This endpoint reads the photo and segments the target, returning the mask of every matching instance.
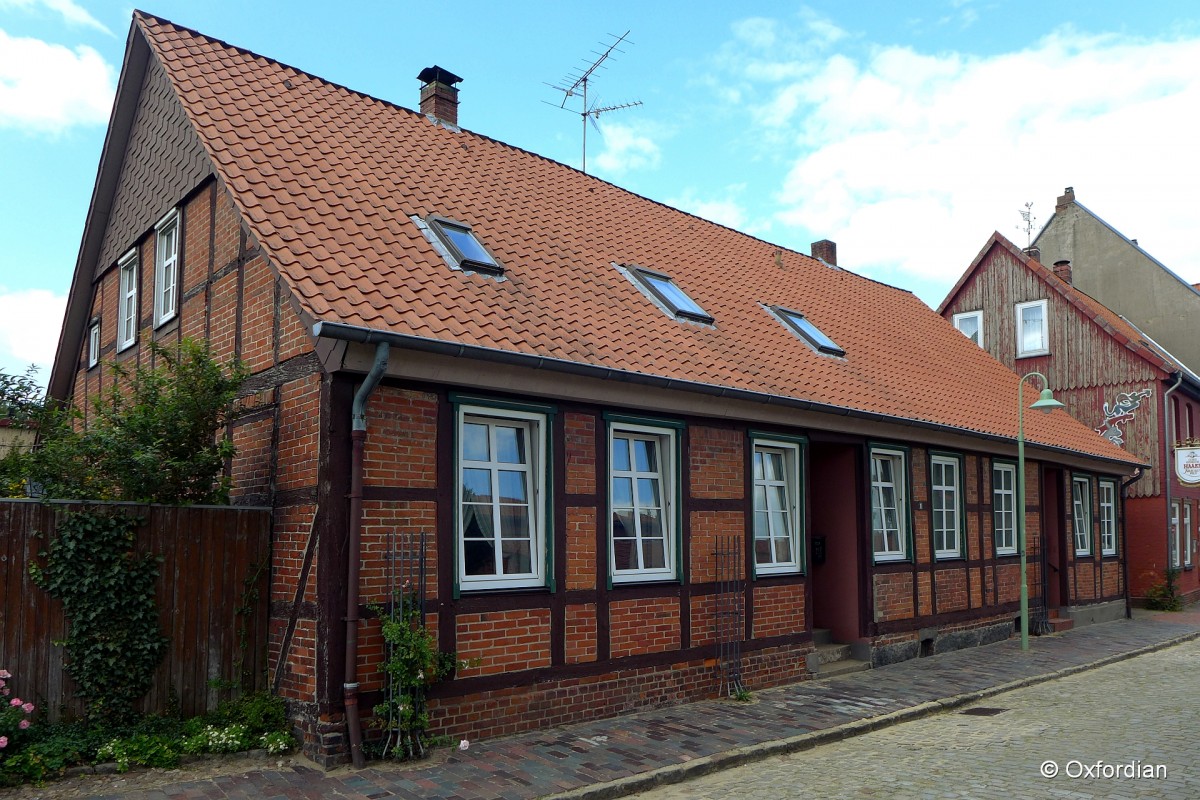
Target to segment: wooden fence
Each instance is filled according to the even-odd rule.
[[[161,557],[157,596],[161,629],[170,639],[168,650],[140,710],[147,712],[177,712],[189,717],[207,712],[230,695],[234,684],[243,691],[269,688],[266,678],[271,514],[269,509],[203,506],[183,507],[110,503],[104,505],[143,519],[137,531],[137,549]],[[11,671],[14,693],[33,702],[51,719],[81,713],[83,706],[73,695],[73,683],[64,670],[63,647],[55,642],[64,638],[66,625],[60,604],[31,582],[29,566],[55,537],[57,521],[81,505],[20,500],[0,500],[0,669]]]

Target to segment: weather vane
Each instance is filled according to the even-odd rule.
[[[582,99],[580,115],[583,129],[582,160],[582,171],[586,173],[587,126],[589,122],[599,131],[596,119],[600,114],[642,105],[641,100],[600,107],[599,101],[594,99],[590,104],[588,98],[589,84],[595,72],[611,58],[614,52],[622,52],[617,46],[627,41],[630,30],[618,37],[602,52],[597,52],[598,57],[579,71],[570,73],[563,79],[562,85],[546,84],[565,94],[559,107],[564,109],[569,98],[579,95]]]
[[[1023,226],[1018,226],[1019,230],[1023,229],[1027,237],[1027,248],[1031,247],[1032,241],[1031,237],[1032,231],[1036,217],[1034,217],[1031,210],[1033,202],[1026,202],[1024,210],[1019,211],[1024,223]]]

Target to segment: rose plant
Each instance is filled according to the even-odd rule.
[[[23,732],[30,728],[31,724],[30,716],[35,709],[34,704],[24,701],[20,697],[12,696],[12,690],[8,683],[12,676],[8,670],[0,669],[0,697],[9,698],[0,707],[0,751],[7,750],[18,741]],[[0,758],[4,754],[0,752]]]

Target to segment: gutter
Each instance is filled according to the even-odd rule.
[[[1122,568],[1122,577],[1124,589],[1126,612],[1126,619],[1132,619],[1132,605],[1129,581],[1128,536],[1127,537],[1128,525],[1126,511],[1126,505],[1128,489],[1142,477],[1145,471],[1143,467],[1138,467],[1132,477],[1121,483],[1120,506],[1120,518],[1124,528],[1121,532]]]
[[[1176,391],[1183,381],[1184,371],[1175,372],[1175,383],[1163,393],[1163,413],[1164,429],[1169,435],[1164,437],[1163,485],[1166,502],[1166,519],[1167,569],[1174,568],[1170,561],[1171,544],[1173,533],[1172,510],[1172,496],[1171,485],[1174,468],[1172,461],[1172,444],[1177,434],[1174,422],[1174,415],[1170,414],[1169,398],[1172,393]]]
[[[382,340],[377,345],[374,363],[355,395],[352,406],[352,444],[349,539],[348,548],[344,695],[344,704],[353,766],[360,769],[366,765],[362,750],[362,730],[358,698],[359,685],[357,672],[359,619],[362,515],[364,452],[367,435],[366,407],[370,396],[385,373],[388,362],[390,345]]]
[[[433,339],[334,322],[318,321],[313,326],[314,337],[359,343],[374,344],[384,343],[415,351],[549,371],[580,376],[746,401],[894,425],[898,424],[925,430],[969,436],[987,441],[1014,444],[1016,438],[921,420],[901,417],[767,393],[646,374],[548,357]],[[1121,466],[1123,474],[1131,465],[1148,466],[1085,453],[1076,450],[1026,441],[1028,445],[1045,452],[1081,457]]]

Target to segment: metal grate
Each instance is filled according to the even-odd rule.
[[[426,617],[425,591],[427,574],[426,555],[427,531],[399,533],[393,530],[389,535],[389,545],[386,557],[389,562],[389,584],[392,588],[392,601],[387,612],[391,621],[404,620],[424,626]],[[425,752],[425,745],[419,733],[403,729],[393,714],[397,705],[394,681],[389,680],[387,689],[389,716],[386,722],[387,735],[383,745],[383,758],[396,749],[402,749],[407,758],[421,758]],[[412,705],[414,716],[425,713],[426,694],[422,688],[404,700]],[[394,645],[389,644],[387,655],[389,662],[394,654]]]
[[[1005,712],[1009,709],[992,707],[975,707],[959,712],[964,715],[975,716],[994,716]]]
[[[741,669],[741,646],[744,633],[745,589],[741,574],[742,555],[741,536],[718,536],[717,548],[714,554],[717,574],[717,592],[715,600],[715,620],[718,663],[721,675],[722,692],[731,697],[737,696],[743,691]]]

